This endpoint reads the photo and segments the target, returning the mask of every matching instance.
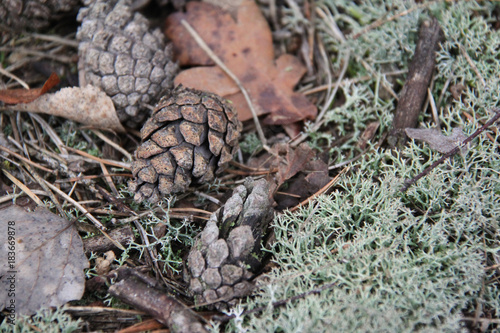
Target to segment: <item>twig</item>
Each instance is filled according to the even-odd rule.
[[[89,154],[83,151],[69,147],[66,146],[65,148],[78,154],[82,156],[86,157],[90,159],[104,164],[126,169],[131,171],[131,168],[130,163],[127,163],[110,160],[106,159],[102,159]]]
[[[27,83],[15,75],[4,69],[0,65],[0,74],[1,74],[10,78],[16,81],[23,87],[26,89],[30,89]]]
[[[10,47],[2,47],[4,46],[0,47],[0,52],[13,52],[13,51],[17,52],[21,54],[34,56],[36,57],[45,58],[68,64],[73,64],[75,61],[75,57],[71,57],[59,55],[53,55],[49,53],[26,49],[27,48],[17,47],[16,48]]]
[[[118,196],[118,192],[108,171],[105,165],[101,162],[100,165],[102,171],[104,176],[104,178],[110,188],[115,196]]]
[[[45,206],[41,200],[25,185],[15,177],[7,171],[3,169],[2,168],[3,173],[17,186],[31,198],[38,206],[42,206],[43,207]]]
[[[341,175],[343,175],[349,168],[347,167],[342,170],[328,183],[322,188],[314,194],[305,200],[301,202],[296,206],[290,209],[289,208],[289,212],[293,212],[319,196],[327,191],[337,182]]]
[[[473,61],[468,54],[463,45],[459,44],[459,47],[462,54],[475,73],[478,77],[483,87],[486,87],[486,83],[484,79],[480,73],[477,67]]]
[[[62,45],[69,46],[74,48],[78,48],[79,44],[79,43],[74,37],[73,35],[73,38],[68,38],[62,37],[55,35],[47,35],[43,34],[33,33],[31,36],[38,39],[46,41],[54,42]]]
[[[294,296],[281,300],[273,302],[272,305],[275,308],[283,306],[293,301],[304,298],[310,295],[319,294],[323,291],[331,289],[337,285],[335,281],[334,283],[327,284],[322,286]],[[263,306],[248,310],[243,312],[242,315],[247,315],[259,312],[262,312],[269,308],[267,306]],[[218,319],[221,322],[225,322],[235,317],[235,315],[227,315],[220,318],[214,317],[214,319]]]
[[[135,277],[130,276],[125,278],[109,287],[109,293],[113,296],[134,307],[147,313],[163,324],[168,326],[171,330],[175,329],[176,332],[209,332],[204,326],[203,318],[198,315],[176,299],[157,289],[149,286]]]
[[[435,58],[440,42],[443,38],[444,34],[437,20],[433,17],[431,20],[425,21],[420,25],[419,37],[413,58],[409,67],[409,72],[401,92],[393,122],[393,127],[388,137],[388,142],[391,147],[401,147],[406,143],[407,139],[405,128],[413,128],[417,126],[418,122],[418,118],[427,96],[427,89],[430,84],[435,65]]]
[[[54,171],[44,167],[24,157],[12,151],[6,147],[0,145],[0,150],[1,150],[13,156],[26,163],[44,171],[52,174],[56,174],[55,173]]]
[[[20,192],[22,193],[9,193],[5,195],[0,197],[0,204],[17,198],[18,197],[22,196],[27,193]],[[44,192],[46,191],[38,190],[33,190],[35,189],[31,190],[34,194],[41,196],[48,196],[48,193]]]
[[[347,70],[350,59],[350,49],[347,47],[345,56],[343,60],[343,65],[340,73],[334,85],[331,85],[333,89],[323,106],[315,121],[314,125],[312,129],[313,132],[317,131],[323,123],[322,121],[324,116],[329,109],[335,97]],[[320,17],[325,20],[329,22],[329,26],[331,31],[331,35],[335,38],[339,39],[341,42],[345,42],[345,38],[333,19],[329,17],[319,8],[317,8],[317,12]],[[310,135],[306,133],[303,134],[296,138],[290,145],[294,147],[298,146],[302,142]],[[330,90],[330,82],[332,80],[329,80],[329,85],[328,90]]]
[[[40,116],[34,113],[29,113],[29,116],[33,119],[35,119],[46,132],[57,147],[60,150],[61,154],[66,154],[67,156],[67,152],[64,146],[63,142],[52,127]]]
[[[90,221],[92,221],[97,228],[102,231],[106,230],[106,226],[105,228],[96,218],[91,215],[87,209],[86,209],[73,199],[70,197],[65,193],[53,185],[48,182],[49,181],[44,180],[48,187],[58,194],[66,200],[70,202],[86,216],[88,217]],[[125,249],[119,244],[117,246],[123,250]]]
[[[428,99],[430,104],[433,117],[437,128],[440,128],[440,122],[436,105],[435,101],[430,88],[427,89]]]
[[[425,176],[433,169],[444,162],[445,160],[459,152],[459,151],[486,129],[497,121],[500,117],[500,109],[496,108],[492,110],[497,113],[486,123],[467,138],[459,145],[454,148],[444,155],[438,160],[436,161],[415,177],[411,179],[405,181],[405,183],[400,191],[404,192],[412,185],[416,182],[421,178]]]
[[[128,161],[132,161],[133,159],[131,154],[129,153],[122,147],[111,140],[101,132],[98,130],[93,130],[93,133],[108,144],[121,153],[126,157]]]
[[[429,6],[435,3],[436,3],[436,1],[433,1],[429,2],[420,4],[402,12],[396,14],[388,18],[382,18],[377,20],[371,24],[365,27],[361,30],[355,34],[351,36],[351,39],[356,39],[358,38],[369,31],[378,27],[381,26],[386,23],[394,20],[400,17],[405,16],[418,9],[421,9]]]
[[[194,29],[187,21],[181,19],[181,24],[186,28],[189,33],[197,43],[217,65],[234,81],[243,94],[251,111],[252,115],[256,128],[259,138],[264,146],[267,146],[267,141],[265,137],[258,118],[257,113],[247,91],[244,87],[240,81],[229,69],[222,61],[209,47]]]
[[[51,191],[50,189],[45,183],[38,173],[26,163],[23,164],[26,169],[31,175],[46,192],[56,207],[58,211],[61,216],[65,216],[64,211],[56,197]]]

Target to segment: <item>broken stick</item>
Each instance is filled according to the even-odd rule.
[[[135,308],[143,311],[154,317],[159,322],[169,327],[171,332],[180,333],[207,333],[208,331],[202,322],[201,318],[174,298],[159,290],[149,286],[135,277],[129,276],[114,284],[109,289],[109,293],[113,296],[131,305]]]
[[[426,98],[427,91],[435,65],[435,54],[444,35],[437,20],[434,17],[432,20],[423,22],[420,28],[419,37],[414,56],[409,68],[409,73],[401,92],[393,122],[393,128],[388,138],[389,145],[393,148],[397,146],[401,147],[406,143],[407,137],[405,133],[405,128],[415,128],[418,124],[418,117]]]

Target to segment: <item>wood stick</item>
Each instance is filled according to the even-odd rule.
[[[393,128],[388,138],[388,142],[391,147],[401,147],[406,143],[407,137],[405,133],[405,128],[415,128],[418,124],[418,118],[422,107],[425,101],[428,87],[430,82],[435,65],[435,58],[440,42],[444,35],[442,30],[437,20],[434,17],[432,20],[423,22],[420,28],[419,37],[414,56],[409,68],[409,73],[400,95],[393,123]]]
[[[128,277],[112,285],[109,289],[110,294],[131,305],[135,308],[143,311],[152,316],[161,323],[168,326],[172,332],[208,332],[201,318],[194,312],[186,307],[174,298],[159,290],[151,287],[133,277]]]

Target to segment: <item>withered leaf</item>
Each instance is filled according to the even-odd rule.
[[[14,298],[16,314],[30,315],[43,307],[57,307],[70,301],[79,299],[83,296],[85,277],[83,269],[89,267],[88,260],[84,254],[82,241],[74,227],[67,220],[56,215],[43,208],[37,208],[35,212],[28,212],[18,206],[11,206],[0,211],[0,241],[1,246],[0,253],[4,259],[0,267],[0,308],[8,308]]]
[[[310,162],[311,158],[315,155],[314,152],[307,143],[302,143],[295,149],[287,145],[286,148],[286,155],[285,160],[280,163],[278,171],[276,178],[278,187],[282,185],[285,181],[295,176],[298,172],[303,171],[306,164]]]
[[[421,128],[417,129],[413,128],[406,128],[405,131],[409,138],[423,141],[429,144],[432,149],[444,154],[447,153],[463,142],[467,137],[463,133],[462,128],[453,128],[452,133],[449,137],[441,133],[438,129],[432,128]],[[464,152],[468,149],[462,147],[462,152]]]
[[[110,97],[96,87],[89,85],[85,87],[78,87],[64,88],[57,92],[52,94],[45,94],[32,102],[27,104],[18,104],[8,108],[18,111],[23,111],[41,113],[62,117],[90,126],[100,128],[114,130],[118,132],[126,132],[119,120],[113,103]]]
[[[188,2],[186,13],[174,13],[166,21],[166,34],[173,41],[174,51],[181,65],[201,65],[206,67],[196,67],[182,71],[175,79],[175,83],[202,90],[207,90],[231,100],[238,111],[239,119],[243,121],[253,118],[248,106],[238,87],[219,67],[215,66],[182,25],[180,21],[185,20],[192,26],[211,49],[238,78],[250,95],[259,115],[269,114],[263,121],[268,124],[281,125],[294,123],[306,119],[314,119],[317,113],[316,107],[303,95],[292,90],[306,70],[296,57],[285,54],[275,60],[271,32],[267,23],[255,2],[251,0],[243,0],[238,8],[236,21],[226,12],[220,8],[207,3]]]
[[[28,89],[10,89],[0,90],[0,101],[3,101],[5,103],[10,104],[27,103],[32,102],[58,84],[60,81],[59,77],[53,72],[44,84],[42,88]]]

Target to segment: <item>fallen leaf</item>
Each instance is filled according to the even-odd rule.
[[[64,304],[72,300],[77,300],[82,297],[84,290],[85,277],[83,269],[89,267],[88,260],[84,254],[82,241],[73,225],[69,225],[67,220],[56,215],[43,208],[39,208],[34,212],[28,212],[18,206],[11,206],[0,211],[0,241],[1,246],[0,253],[3,259],[0,268],[0,281],[2,282],[0,290],[0,308],[8,309],[14,304],[16,314],[29,315],[44,307],[56,307]]]
[[[433,128],[421,128],[417,129],[411,128],[406,128],[405,131],[408,137],[412,139],[419,140],[423,141],[429,144],[432,149],[444,154],[450,151],[461,144],[467,137],[463,133],[462,128],[453,128],[451,136],[446,136],[437,129]],[[467,148],[462,148],[462,152],[466,152]]]
[[[277,143],[272,146],[269,152],[264,152],[259,156],[253,157],[248,161],[247,166],[260,169],[263,168],[271,170],[277,170],[273,190],[275,202],[277,203],[277,209],[280,210],[295,206],[315,194],[328,183],[331,179],[329,175],[328,165],[329,155],[327,150],[320,152],[311,148],[307,143],[303,143],[294,148],[285,143]],[[285,182],[287,186],[282,186]]]
[[[7,104],[12,104],[27,103],[32,102],[58,84],[60,81],[59,77],[53,72],[44,84],[42,88],[30,89],[10,89],[0,90],[0,101],[1,101]]]
[[[312,149],[306,142],[293,149],[289,147],[286,156],[286,163],[281,162],[277,176],[278,186],[280,186],[280,181],[284,182],[287,177],[288,183],[288,187],[283,191],[287,194],[277,193],[274,198],[277,204],[277,209],[280,210],[295,206],[313,195],[323,187],[330,181],[328,166],[328,150],[322,153]]]
[[[18,104],[8,108],[14,110],[48,114],[66,118],[89,126],[113,130],[120,132],[126,132],[119,120],[113,103],[110,97],[96,87],[89,85],[85,87],[76,87],[64,88],[53,94],[45,94],[32,102],[27,104]]]
[[[238,78],[249,94],[259,115],[269,114],[264,120],[265,124],[283,125],[317,117],[317,108],[303,95],[293,91],[294,87],[307,70],[296,57],[286,54],[275,60],[271,31],[258,6],[251,0],[243,0],[238,8],[236,21],[225,11],[208,3],[196,2],[188,2],[186,14],[180,12],[170,15],[166,21],[165,33],[172,40],[175,55],[182,66],[191,65],[200,65],[205,67],[196,67],[182,71],[175,79],[175,84],[182,84],[189,87],[213,92],[231,101],[238,111],[238,118],[243,121],[252,119],[252,114],[242,94],[236,84],[217,66],[213,66],[213,62],[197,44],[180,22],[185,19],[197,32],[210,48]]]
[[[308,143],[301,143],[297,148],[293,148],[286,144],[286,155],[285,159],[280,163],[276,177],[278,187],[282,185],[285,181],[295,176],[298,172],[303,170],[305,166],[312,158],[315,155],[313,150],[310,147]]]

